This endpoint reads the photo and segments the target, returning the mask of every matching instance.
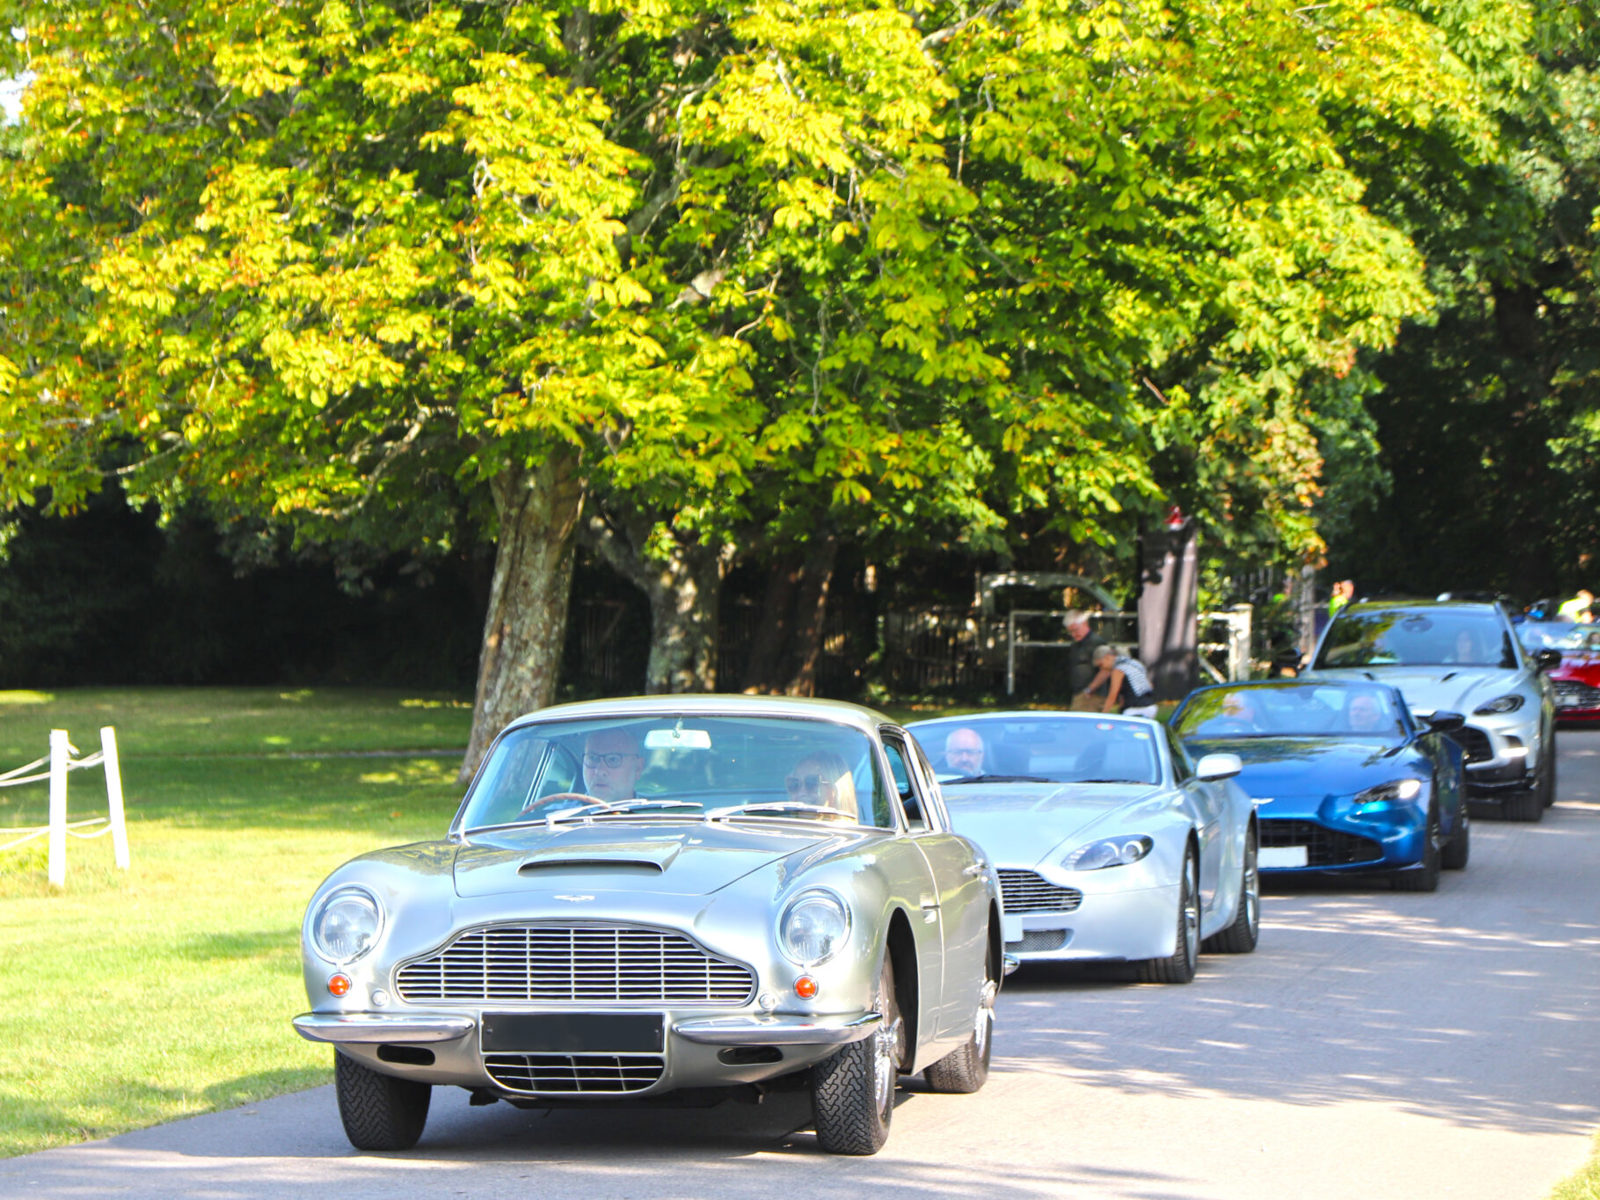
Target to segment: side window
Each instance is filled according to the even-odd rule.
[[[1193,766],[1188,753],[1170,726],[1166,731],[1172,764],[1175,783],[1181,784],[1193,777]]]
[[[915,766],[920,769],[920,777],[926,812],[926,822],[930,827],[945,831],[952,828],[935,773],[920,744],[913,740],[910,744]]]
[[[921,811],[918,791],[914,783],[906,745],[899,737],[885,736],[883,744],[890,766],[891,776],[909,827],[912,831],[922,831],[929,828],[925,815]]]

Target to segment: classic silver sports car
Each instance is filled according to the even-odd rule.
[[[909,728],[932,758],[956,828],[972,837],[997,865],[1003,895],[1005,949],[1023,961],[1125,961],[1137,963],[1141,980],[1185,984],[1193,978],[1203,941],[1207,950],[1238,953],[1255,949],[1259,928],[1258,828],[1252,800],[1233,780],[1242,767],[1235,753],[1208,754],[1196,762],[1163,724],[1145,718],[1028,711],[914,722]]]
[[[978,849],[953,831],[927,763],[908,734],[869,710],[837,703],[716,696],[676,696],[555,706],[518,719],[497,738],[442,840],[368,853],[335,870],[312,897],[303,926],[304,977],[313,1010],[293,1022],[303,1037],[334,1044],[339,1115],[358,1149],[407,1149],[421,1137],[434,1084],[469,1088],[475,1103],[502,1100],[529,1107],[657,1096],[682,1089],[755,1085],[789,1075],[810,1086],[819,1145],[833,1153],[872,1154],[886,1139],[898,1073],[922,1072],[933,1091],[976,1092],[987,1076],[996,997],[1005,968],[997,877]]]

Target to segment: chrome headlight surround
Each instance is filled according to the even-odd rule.
[[[1410,805],[1423,791],[1423,782],[1413,777],[1391,781],[1368,788],[1356,794],[1353,800],[1357,814],[1382,812]]]
[[[1519,693],[1508,693],[1477,707],[1474,711],[1474,715],[1497,715],[1519,711],[1525,703],[1525,697]]]
[[[778,943],[780,950],[786,958],[804,968],[814,967],[834,957],[849,939],[852,922],[849,908],[839,896],[825,889],[813,888],[800,892],[784,908],[777,924]]]
[[[334,889],[319,901],[308,922],[311,943],[317,953],[330,962],[341,965],[354,962],[368,954],[377,943],[384,927],[384,909],[376,895],[367,888],[356,885],[346,885]]]
[[[1147,835],[1125,835],[1120,837],[1101,839],[1087,844],[1068,855],[1061,864],[1068,869],[1088,871],[1133,864],[1145,858],[1153,849],[1154,839]]]

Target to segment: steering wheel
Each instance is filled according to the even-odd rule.
[[[539,797],[524,806],[522,813],[526,814],[536,807],[551,801],[577,801],[589,805],[601,807],[608,807],[610,802],[586,793],[576,792],[561,792]]]

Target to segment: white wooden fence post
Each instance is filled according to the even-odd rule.
[[[111,830],[116,865],[123,870],[129,869],[129,851],[125,823],[124,804],[114,727],[102,727],[100,731],[101,736],[103,764]]]
[[[66,864],[66,833],[67,779],[70,751],[67,730],[52,730],[50,734],[48,863],[48,879],[52,886],[63,886]]]

